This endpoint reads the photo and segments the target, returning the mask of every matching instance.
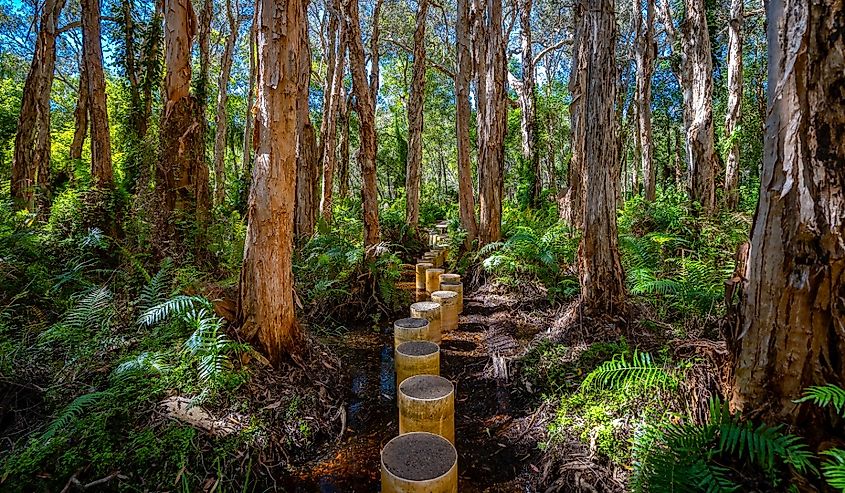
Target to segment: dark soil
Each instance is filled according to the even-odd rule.
[[[432,375],[418,375],[404,380],[400,386],[400,391],[405,395],[414,399],[421,399],[426,400],[442,398],[453,392],[454,386],[448,379]]]
[[[391,440],[384,448],[382,456],[385,467],[393,474],[400,478],[417,481],[423,481],[437,478],[449,471],[457,459],[454,447],[444,438],[427,433],[408,433]]]

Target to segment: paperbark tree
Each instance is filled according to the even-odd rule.
[[[426,56],[425,39],[428,5],[428,0],[418,0],[418,9],[416,15],[416,24],[414,33],[413,58],[413,72],[407,109],[408,113],[408,151],[407,155],[405,188],[406,196],[406,223],[413,228],[417,228],[419,221],[419,208],[422,154],[423,110],[426,76]]]
[[[213,5],[212,0],[202,0],[202,5],[199,16],[198,30],[197,34],[199,49],[199,64],[197,78],[195,86],[195,96],[199,105],[200,117],[200,122],[202,126],[202,134],[204,140],[208,130],[207,113],[209,90],[210,52],[211,36],[211,22],[213,15]],[[203,152],[203,159],[205,159],[205,152]],[[202,150],[205,151],[205,145]]]
[[[226,180],[225,169],[226,136],[228,129],[228,120],[226,108],[228,99],[228,84],[230,76],[234,50],[238,34],[238,24],[231,0],[226,0],[226,11],[229,29],[226,39],[218,82],[218,91],[215,118],[216,125],[214,147],[215,195],[215,204],[219,205],[225,202],[225,184]]]
[[[81,159],[85,139],[88,129],[89,124],[88,93],[88,86],[87,73],[83,59],[80,64],[79,88],[77,97],[77,101],[74,112],[74,133],[69,152],[69,158],[76,160]]]
[[[345,114],[345,108],[342,112],[340,107],[346,103],[343,94],[343,80],[345,73],[347,34],[346,24],[340,13],[340,4],[338,0],[334,0],[329,27],[332,36],[329,48],[328,71],[326,79],[327,87],[325,91],[324,105],[326,109],[321,127],[320,155],[323,166],[323,184],[320,208],[323,219],[327,222],[332,222],[333,194],[337,145],[337,130],[338,122]],[[336,40],[332,28],[338,31]]]
[[[258,88],[255,132],[256,154],[249,196],[247,233],[240,283],[239,316],[245,337],[256,337],[271,362],[278,365],[284,355],[298,351],[300,335],[296,322],[293,289],[292,258],[296,178],[297,84],[301,70],[297,61],[302,48],[305,18],[305,0],[289,0],[283,3],[272,0],[259,0],[257,4]]]
[[[478,139],[479,143],[478,162],[479,188],[479,238],[482,245],[501,240],[501,223],[504,167],[504,139],[506,131],[507,112],[505,39],[503,33],[501,0],[475,0],[475,23],[474,42],[476,49],[475,57],[478,110]]]
[[[90,118],[91,175],[94,186],[100,189],[111,189],[113,185],[113,171],[111,159],[111,148],[106,100],[106,90],[102,56],[100,12],[100,0],[81,0],[83,59],[85,66]]]
[[[741,118],[741,108],[743,88],[743,59],[742,55],[743,41],[742,29],[744,13],[744,0],[732,0],[730,11],[728,49],[728,97],[725,121],[725,135],[730,144],[726,161],[725,182],[725,188],[726,204],[728,208],[735,209],[738,203],[739,163],[739,143],[737,134]]]
[[[47,189],[49,185],[50,155],[50,99],[56,59],[56,39],[60,14],[65,4],[65,0],[46,0],[42,9],[31,66],[24,84],[20,111],[14,145],[10,191],[15,207],[34,211],[36,207],[36,191],[40,188]]]
[[[338,196],[343,199],[348,198],[349,194],[350,145],[350,119],[349,112],[350,102],[345,88],[342,84],[339,100],[338,121],[340,127],[339,146],[339,156],[337,170],[338,178],[339,182],[338,187]]]
[[[715,210],[715,171],[717,167],[717,156],[715,152],[712,107],[712,94],[713,90],[711,48],[704,0],[685,0],[686,16],[682,24],[681,35],[683,50],[681,86],[683,90],[687,144],[687,157],[690,168],[689,174],[691,199],[701,204],[705,213],[710,214]]]
[[[248,90],[246,104],[247,109],[245,117],[242,152],[242,170],[244,178],[251,176],[253,138],[254,104],[255,84],[257,76],[256,60],[257,26],[257,9],[255,9],[249,33],[249,75]]]
[[[587,62],[585,48],[582,43],[584,26],[583,20],[586,8],[585,0],[576,0],[573,8],[574,38],[570,76],[568,84],[571,97],[571,101],[569,106],[571,143],[571,156],[568,168],[568,183],[559,201],[559,216],[571,226],[579,229],[583,227],[583,206],[584,202],[583,179],[584,158],[583,125],[584,112],[583,107],[585,103],[584,94],[586,87],[585,69]]]
[[[806,2],[770,1],[766,4],[768,48],[768,117],[759,202],[752,232],[747,274],[738,330],[732,405],[746,414],[777,422],[785,422],[811,429],[815,439],[828,439],[832,431],[827,412],[814,405],[795,403],[809,385],[845,385],[845,287],[845,149],[845,99],[839,97],[845,84],[845,44],[830,42],[840,36],[845,17],[841,4],[833,0],[813,0]]]
[[[156,170],[156,188],[161,198],[163,212],[160,226],[165,241],[171,238],[180,241],[183,231],[176,231],[174,219],[187,220],[202,227],[207,218],[209,205],[208,169],[204,159],[203,125],[201,119],[200,105],[190,92],[191,78],[191,67],[190,60],[192,40],[196,31],[196,19],[190,0],[165,0],[165,99],[160,129],[160,154]]]
[[[582,188],[590,192],[584,196],[583,234],[578,251],[579,276],[581,285],[581,299],[585,313],[594,315],[620,313],[625,307],[624,275],[619,255],[616,216],[616,209],[619,172],[619,137],[615,109],[617,78],[615,55],[617,31],[613,0],[585,0],[580,34],[577,72],[584,81],[583,103],[576,106],[579,125],[574,128],[574,139],[582,150],[583,168]]]
[[[655,0],[646,0],[646,18],[643,26],[641,0],[635,0],[633,16],[636,34],[635,49],[636,71],[636,84],[637,120],[641,165],[643,176],[644,193],[646,201],[655,201],[657,171],[654,159],[654,149],[652,133],[651,103],[652,99],[651,90],[657,46],[654,39],[654,26]]]
[[[537,129],[536,104],[536,86],[535,65],[532,44],[531,19],[532,9],[532,0],[522,0],[520,11],[521,45],[521,55],[522,71],[521,86],[518,92],[520,101],[521,113],[522,159],[529,168],[533,179],[533,185],[530,190],[529,203],[532,207],[538,207],[542,189],[542,180],[538,150],[539,140]]]
[[[362,186],[361,195],[363,206],[364,240],[365,249],[379,242],[379,227],[376,164],[375,159],[377,148],[375,125],[375,93],[378,83],[378,47],[377,38],[378,14],[382,0],[378,0],[374,14],[372,35],[375,41],[371,43],[371,78],[368,84],[366,70],[367,62],[365,58],[358,11],[358,0],[343,0],[346,27],[348,34],[348,48],[357,112],[359,121],[360,141],[357,159],[361,170]]]
[[[297,237],[308,237],[312,235],[315,227],[318,208],[317,198],[319,183],[319,178],[317,160],[317,142],[310,116],[309,100],[311,68],[311,51],[308,36],[306,15],[306,22],[299,27],[305,31],[299,35],[302,45],[298,52],[298,58],[299,70],[297,84],[298,91],[296,108],[297,114],[297,135],[296,142],[297,164],[296,201],[295,210],[295,233]]]
[[[472,78],[472,59],[469,10],[469,0],[457,0],[456,38],[456,63],[457,67],[455,81],[458,182],[459,215],[462,228],[467,232],[466,245],[471,245],[478,233],[478,226],[475,213],[475,202],[470,151],[470,133],[471,111],[469,97],[470,86]]]

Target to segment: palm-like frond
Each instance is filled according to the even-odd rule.
[[[211,304],[207,299],[197,296],[179,295],[153,306],[142,312],[137,322],[140,327],[150,327],[158,324],[170,318],[183,314],[193,308],[200,307],[211,308]]]
[[[164,302],[169,294],[168,289],[170,278],[170,273],[172,266],[172,261],[168,258],[163,261],[159,270],[142,289],[139,298],[138,306],[140,311],[144,312],[151,308]]]
[[[170,366],[166,361],[164,356],[158,353],[142,352],[134,357],[123,362],[114,369],[111,374],[111,378],[116,381],[122,381],[134,376],[144,375],[152,372],[160,374],[169,370]]]
[[[835,448],[821,452],[822,455],[829,458],[821,464],[821,468],[824,478],[828,485],[842,492],[845,492],[845,450]]]
[[[55,436],[57,432],[66,428],[79,418],[81,414],[110,393],[104,391],[102,392],[95,392],[82,395],[73,400],[50,424],[40,438],[41,443],[45,443]]]
[[[678,382],[671,372],[661,365],[654,362],[650,354],[635,352],[631,359],[627,359],[624,354],[616,355],[613,359],[606,361],[590,372],[581,384],[582,391],[596,388],[609,389],[616,389],[639,385],[649,388],[658,388],[662,389],[675,388]]]
[[[845,417],[845,389],[835,385],[829,384],[821,386],[812,386],[806,389],[803,396],[795,402],[799,403],[808,401],[822,407],[832,406],[840,416]]]

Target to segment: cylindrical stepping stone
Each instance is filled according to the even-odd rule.
[[[441,321],[440,319],[441,334],[443,334],[457,329],[458,321],[458,293],[451,291],[439,290],[431,293],[431,300],[441,304]]]
[[[439,303],[425,301],[414,303],[410,306],[410,316],[413,318],[421,318],[429,321],[429,340],[436,343],[440,343],[441,339],[441,326],[440,322],[441,312],[441,308]]]
[[[457,461],[457,453],[452,443],[442,437],[431,433],[418,432],[404,434],[393,438],[386,444],[381,453],[381,493],[457,493],[458,474]]]
[[[440,281],[439,280],[439,276],[444,273],[444,270],[439,268],[430,268],[426,270],[426,290],[430,293],[434,292],[439,290]]]
[[[398,345],[395,350],[395,365],[397,380],[397,386],[401,384],[407,378],[418,375],[439,375],[440,363],[440,355],[439,346],[433,342],[416,340],[404,342]]]
[[[449,273],[445,273],[440,275],[440,283],[457,283],[461,282],[461,277],[459,274]]]
[[[394,322],[394,347],[397,347],[403,343],[409,341],[416,341],[420,340],[425,341],[431,340],[430,331],[430,325],[429,321],[423,318],[414,318],[412,317],[399,319]]]
[[[458,303],[458,314],[463,313],[463,285],[461,282],[443,281],[443,275],[441,275],[441,281],[440,290],[445,291],[449,291],[456,292],[458,296],[457,305]]]
[[[426,270],[430,268],[434,268],[433,263],[429,262],[420,262],[416,264],[416,289],[421,290],[426,290]]]
[[[454,406],[455,396],[454,385],[448,379],[435,375],[417,375],[405,379],[399,386],[398,394],[399,416],[399,434],[420,431],[424,431],[437,434],[445,438],[454,444]]]
[[[437,268],[440,266],[439,262],[440,260],[438,255],[434,251],[430,251],[424,253],[422,257],[423,262],[432,263],[435,268]]]

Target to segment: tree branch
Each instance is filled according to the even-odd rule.
[[[427,58],[427,63],[430,67],[435,69],[439,71],[448,77],[454,79],[455,75],[454,71],[439,63]],[[413,53],[413,48],[398,40],[387,38],[384,41],[397,47],[409,53]]]

